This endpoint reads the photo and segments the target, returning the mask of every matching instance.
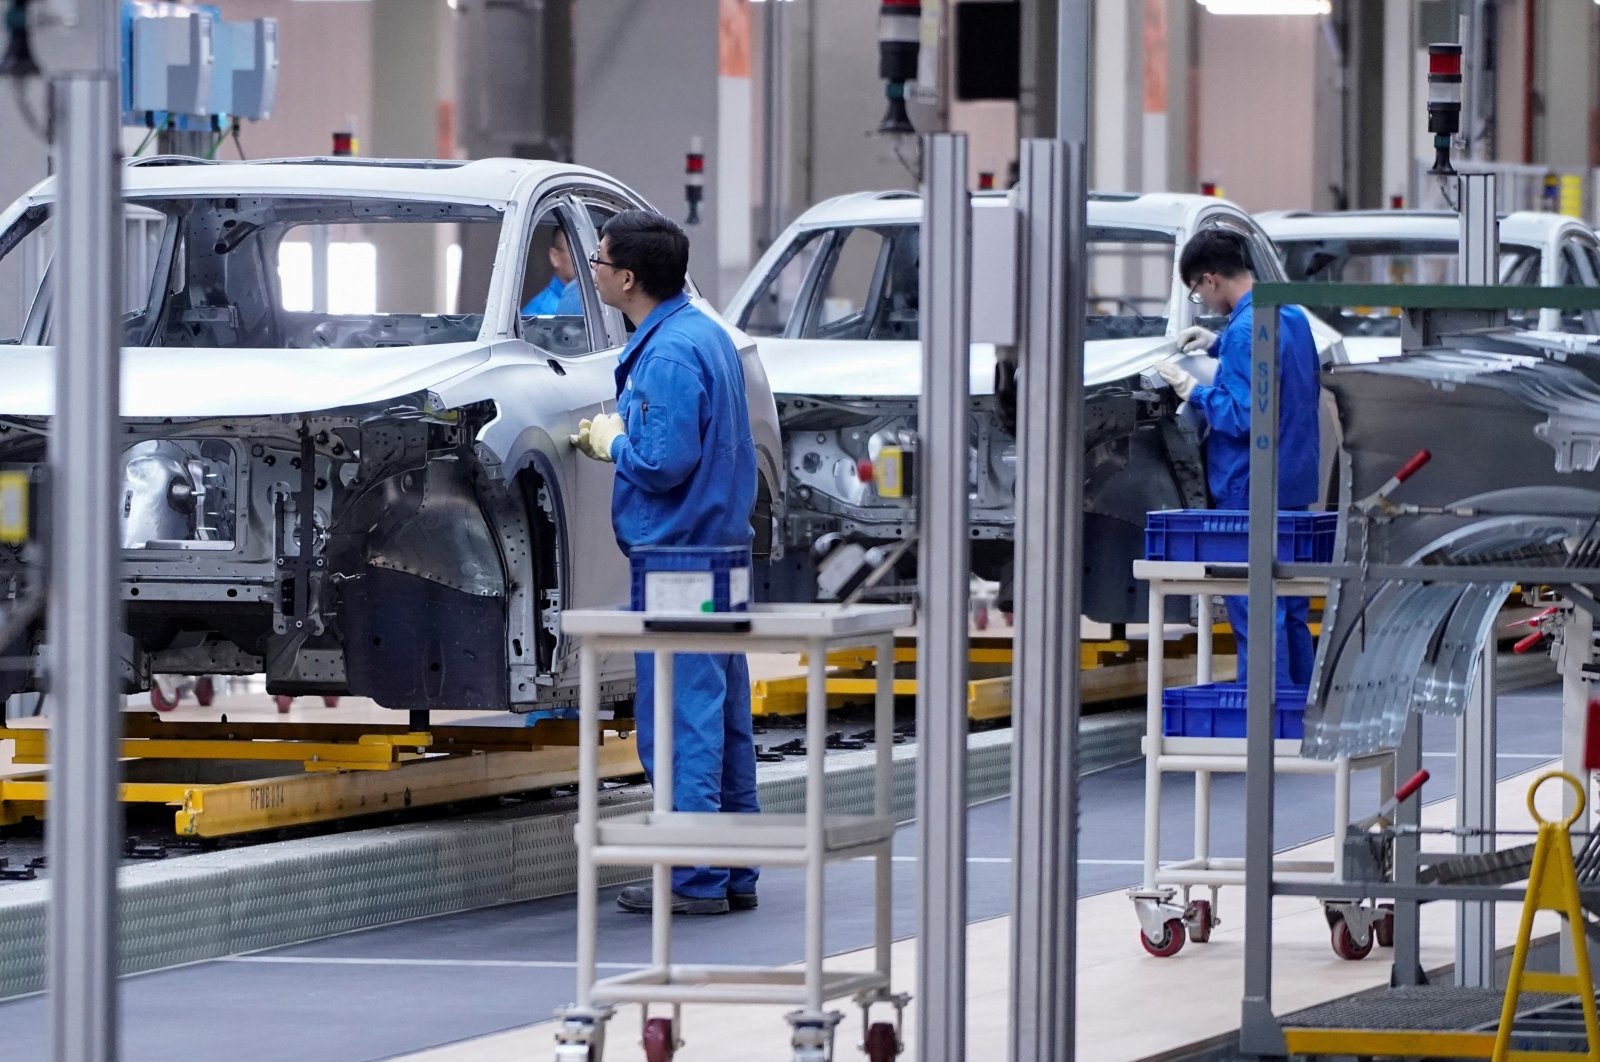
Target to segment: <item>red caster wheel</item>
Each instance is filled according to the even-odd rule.
[[[1140,935],[1141,944],[1150,955],[1160,958],[1171,957],[1180,951],[1186,938],[1186,930],[1182,920],[1175,918],[1164,922],[1162,937],[1153,940],[1141,930]]]
[[[215,695],[215,686],[212,678],[207,675],[198,679],[194,688],[194,695],[199,705],[203,707],[209,707],[213,702]]]
[[[1394,939],[1394,905],[1390,903],[1383,903],[1378,905],[1380,910],[1384,912],[1383,916],[1374,925],[1374,935],[1377,946],[1385,948],[1392,948]]]
[[[334,708],[338,707],[340,698],[337,696],[324,696],[322,699],[323,703],[326,708]]]
[[[1365,958],[1372,950],[1375,933],[1369,932],[1364,939],[1358,940],[1344,919],[1340,918],[1333,926],[1331,934],[1331,946],[1335,954],[1342,959],[1353,961]]]
[[[1185,918],[1189,940],[1195,943],[1205,943],[1209,941],[1214,923],[1210,900],[1196,900],[1189,903]]]
[[[288,713],[291,709],[294,698],[287,695],[275,695],[274,700],[279,713]]]
[[[169,698],[159,684],[152,681],[149,693],[152,706],[159,712],[170,712],[176,709],[181,698],[181,693],[176,692]]]
[[[643,1045],[647,1062],[670,1062],[676,1052],[676,1045],[672,1020],[668,1018],[657,1017],[648,1019],[644,1024],[643,1037]]]
[[[887,1022],[876,1022],[868,1028],[863,1048],[870,1062],[890,1062],[898,1056],[900,1047],[894,1026]]]

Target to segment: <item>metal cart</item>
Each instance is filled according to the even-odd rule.
[[[1212,856],[1210,835],[1211,775],[1246,772],[1245,738],[1167,737],[1163,728],[1164,640],[1153,627],[1148,648],[1146,765],[1143,880],[1140,886],[1128,891],[1140,923],[1140,943],[1154,957],[1174,956],[1187,940],[1204,944],[1217,923],[1219,887],[1245,884],[1245,860]],[[1243,567],[1203,562],[1135,560],[1134,577],[1149,583],[1149,616],[1165,616],[1165,598],[1174,594],[1198,598],[1197,681],[1200,685],[1212,681],[1212,626],[1209,621],[1213,597],[1244,591]],[[1334,776],[1333,837],[1343,840],[1349,825],[1350,777],[1355,770],[1378,770],[1382,803],[1394,793],[1394,759],[1392,751],[1330,761],[1301,759],[1298,740],[1280,739],[1273,744],[1277,772]],[[1324,899],[1334,953],[1345,959],[1364,958],[1375,944],[1388,944],[1388,910],[1372,902]],[[1162,774],[1185,771],[1195,775],[1194,847],[1191,859],[1160,865]],[[1277,860],[1275,866],[1279,880],[1332,885],[1342,880],[1336,862]],[[1274,584],[1277,596],[1318,596],[1326,591],[1327,582],[1320,579],[1280,579]],[[1209,888],[1209,899],[1191,899],[1194,887]]]
[[[863,1010],[864,1048],[872,1062],[888,1062],[900,1049],[900,1015],[909,997],[890,993],[893,806],[893,665],[878,668],[875,703],[876,761],[871,815],[827,815],[824,765],[827,725],[825,679],[829,649],[872,646],[880,662],[893,661],[894,632],[913,623],[913,608],[903,605],[754,605],[749,612],[671,619],[633,611],[571,610],[562,613],[563,633],[578,640],[580,657],[580,793],[578,826],[578,943],[576,1003],[558,1012],[556,1062],[601,1062],[606,1025],[618,1004],[643,1004],[643,1040],[649,1062],[670,1060],[681,1041],[681,1006],[686,1003],[789,1003],[801,1008],[788,1014],[795,1062],[829,1062],[840,1011],[823,1010],[828,1001],[852,995]],[[653,811],[601,819],[598,806],[599,656],[608,652],[653,652],[657,691],[672,691],[673,654],[798,650],[808,654],[805,813],[734,815],[675,812],[671,771],[656,772]],[[683,964],[672,962],[671,868],[676,865],[796,866],[805,868],[805,960],[802,968]],[[598,866],[631,865],[653,867],[652,960],[648,969],[596,980]],[[823,961],[825,864],[865,856],[875,858],[875,969],[865,972],[827,970]],[[656,702],[656,763],[674,762],[671,694]],[[895,1022],[869,1023],[870,1007],[879,1002],[895,1007]],[[672,1017],[651,1017],[650,1004],[670,1005]]]

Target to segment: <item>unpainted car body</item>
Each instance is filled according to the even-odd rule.
[[[524,293],[542,285],[551,234],[559,225],[579,265],[597,247],[596,224],[643,201],[611,177],[573,165],[508,159],[456,162],[311,159],[225,164],[166,158],[123,170],[129,257],[122,377],[121,595],[125,608],[124,687],[142,690],[156,673],[265,674],[270,693],[370,696],[389,708],[530,708],[569,701],[577,683],[575,653],[559,632],[562,608],[614,606],[627,600],[628,569],[611,533],[612,466],[579,457],[566,436],[615,397],[615,361],[628,329],[619,312],[600,304],[587,268],[577,269],[582,315],[522,317]],[[0,215],[0,273],[26,293],[0,361],[0,469],[42,470],[55,407],[52,290],[45,234],[57,190],[46,180]],[[408,312],[380,312],[347,290],[332,309],[295,303],[319,243],[332,249],[332,279],[349,288],[359,271],[338,268],[369,244],[378,263],[424,240],[451,241],[460,276],[453,293],[391,286],[383,295]],[[741,355],[761,480],[753,530],[758,554],[771,549],[772,501],[782,497],[776,411],[751,340],[730,328]],[[0,593],[18,596],[29,584],[25,554],[0,546]],[[613,700],[631,692],[632,658],[606,660],[604,691]],[[37,667],[0,673],[0,694],[39,684]],[[18,648],[37,655],[49,628],[35,625]]]
[[[1255,217],[1276,245],[1287,276],[1292,282],[1401,283],[1457,284],[1459,215],[1440,211],[1394,210],[1330,212],[1270,212]],[[1499,283],[1510,285],[1594,287],[1600,284],[1600,246],[1593,231],[1577,219],[1553,213],[1522,211],[1502,215],[1499,222]],[[1401,352],[1401,324],[1398,310],[1391,307],[1311,307],[1313,313],[1342,334],[1351,363],[1369,363]],[[1563,316],[1558,310],[1549,309],[1511,317],[1515,327],[1546,332],[1600,334],[1600,313],[1592,312]]]
[[[922,368],[918,329],[919,240],[922,200],[910,192],[877,192],[842,196],[816,205],[795,221],[764,255],[724,311],[729,320],[756,337],[782,420],[788,480],[784,537],[793,578],[802,583],[805,550],[822,535],[840,531],[867,542],[892,542],[912,533],[914,521],[902,504],[882,497],[855,472],[859,461],[914,433]],[[1094,194],[1088,202],[1089,276],[1085,358],[1087,457],[1084,612],[1107,623],[1143,620],[1146,598],[1131,578],[1131,561],[1143,555],[1144,514],[1153,509],[1207,506],[1208,497],[1199,441],[1192,427],[1173,415],[1171,398],[1149,369],[1177,353],[1177,333],[1196,322],[1220,329],[1224,321],[1200,318],[1177,276],[1177,256],[1190,236],[1206,227],[1225,227],[1245,236],[1258,277],[1283,279],[1272,244],[1243,210],[1223,199],[1185,194]],[[976,343],[970,349],[971,396],[967,432],[971,474],[970,505],[973,571],[1002,583],[1002,602],[1008,592],[1015,521],[1015,443],[1013,429],[996,394],[998,355],[993,345]],[[1338,333],[1313,321],[1319,352],[1328,363],[1345,359]],[[1211,380],[1215,359],[1191,355],[1181,361],[1201,379]],[[975,194],[974,211],[1003,209],[1004,194]]]

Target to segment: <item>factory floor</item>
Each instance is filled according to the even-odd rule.
[[[573,997],[574,909],[570,896],[457,913],[130,977],[122,981],[122,1058],[134,1062],[405,1059],[437,1061],[552,1058],[552,1010]],[[1177,1050],[1235,1028],[1242,971],[1241,893],[1224,891],[1214,941],[1160,961],[1142,952],[1131,905],[1121,891],[1140,879],[1143,767],[1137,762],[1085,777],[1081,791],[1079,944],[1079,1056],[1097,1059],[1136,1059]],[[969,1058],[1001,1058],[1006,1034],[1010,805],[1004,799],[972,808],[969,823]],[[802,950],[801,883],[797,872],[778,869],[763,876],[759,910],[678,922],[676,956],[687,962],[793,963]],[[1277,1004],[1280,1012],[1388,982],[1387,952],[1351,963],[1333,957],[1324,920],[1312,900],[1278,900]],[[1501,825],[1524,825],[1526,774],[1559,754],[1559,688],[1501,695]],[[780,1007],[691,1007],[685,1011],[683,1060],[787,1058],[787,1030]],[[829,871],[827,951],[863,963],[870,938],[870,866],[846,862]],[[1280,849],[1329,847],[1331,779],[1293,775],[1281,779],[1276,840]],[[901,828],[896,843],[895,967],[900,989],[914,988],[915,826]],[[47,1001],[37,996],[0,1003],[0,1048],[7,1059],[44,1059]],[[649,920],[617,911],[607,893],[602,905],[600,958],[610,973],[648,960]],[[1452,820],[1453,728],[1435,723],[1425,743],[1430,821]],[[1244,779],[1227,775],[1214,781],[1214,845],[1218,855],[1240,854]],[[1173,775],[1164,789],[1164,859],[1186,857],[1193,793],[1187,776]],[[1450,908],[1435,904],[1424,916],[1424,964],[1432,968],[1451,961],[1453,924]],[[614,1018],[607,1060],[640,1060],[637,1007]],[[839,1032],[837,1058],[853,1058],[860,1027],[853,1013]],[[1358,775],[1352,798],[1357,813],[1376,804],[1375,778]],[[307,698],[295,713],[325,719],[345,712]],[[1514,916],[1500,917],[1500,936],[1508,941]]]

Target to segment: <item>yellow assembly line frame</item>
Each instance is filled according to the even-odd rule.
[[[231,738],[124,738],[123,756],[143,762],[174,760],[300,762],[304,773],[214,783],[131,781],[120,785],[122,802],[174,806],[174,831],[178,836],[221,837],[573,784],[577,781],[576,723],[546,720],[534,728],[445,727],[430,734],[336,724],[153,724],[180,734],[225,728]],[[44,772],[0,779],[0,826],[45,817],[50,785]],[[632,735],[606,734],[599,750],[601,778],[620,778],[643,774]],[[44,763],[49,732],[34,728],[0,728],[0,740],[16,739],[19,763]],[[129,732],[148,732],[152,727],[129,715]],[[270,741],[253,737],[258,730],[274,733]],[[332,740],[340,727],[350,738]]]

